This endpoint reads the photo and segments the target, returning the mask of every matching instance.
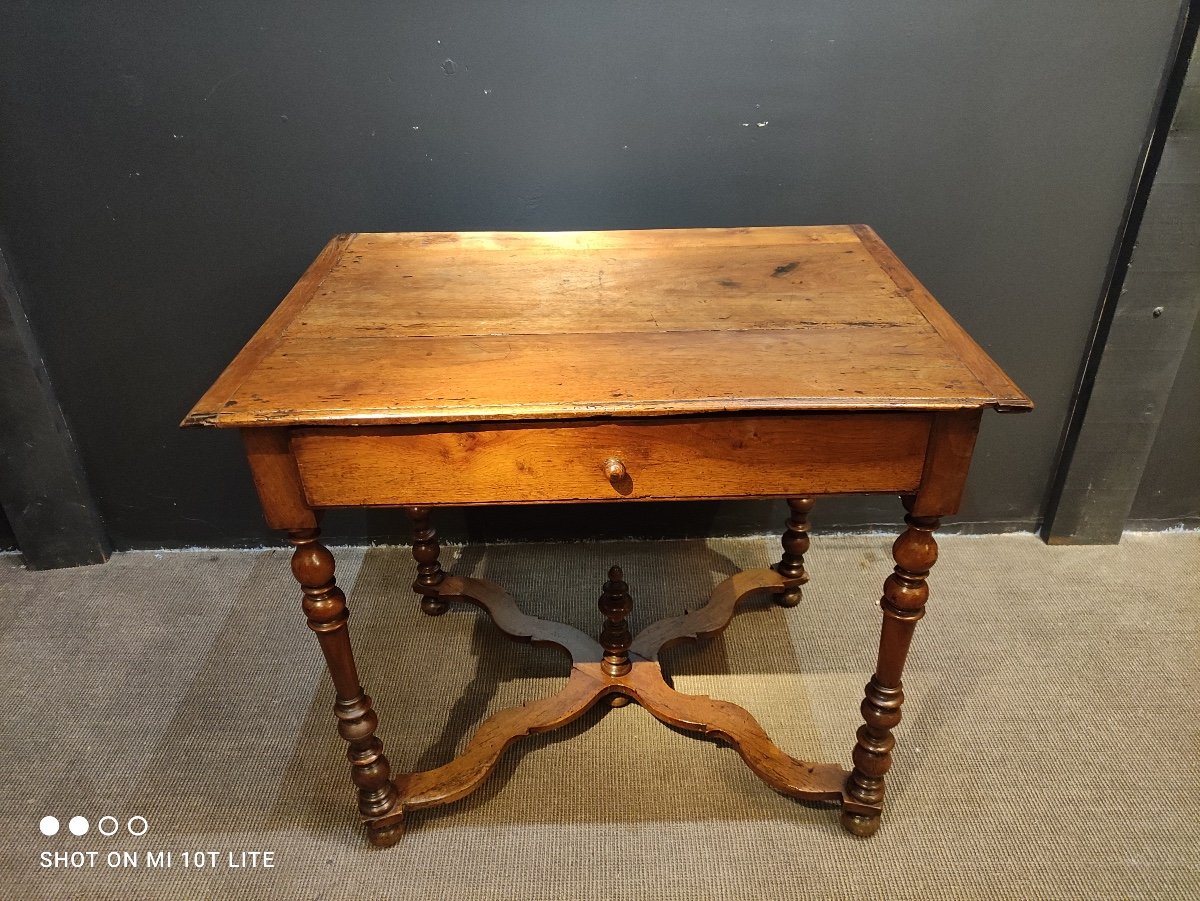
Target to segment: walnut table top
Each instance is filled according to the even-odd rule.
[[[416,233],[344,235],[330,242],[295,288],[184,421],[187,425],[217,426],[371,424],[606,416],[653,416],[731,411],[1029,408],[1029,400],[913,277],[871,229],[863,225],[552,233]]]

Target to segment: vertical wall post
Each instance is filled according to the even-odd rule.
[[[1200,308],[1200,63],[1195,60],[1197,26],[1200,22],[1200,3],[1192,0],[1181,29],[1177,55],[1165,79],[1160,110],[1136,188],[1104,302],[1099,315],[1067,430],[1043,528],[1043,538],[1051,544],[1117,544],[1135,499],[1159,425]]]
[[[111,552],[107,536],[84,474],[78,452],[51,386],[8,262],[0,247],[0,502],[28,566],[39,569],[103,563]]]

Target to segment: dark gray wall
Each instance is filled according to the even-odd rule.
[[[1184,525],[1193,528],[1200,527],[1200,325],[1193,331],[1174,384],[1127,523],[1129,528],[1160,528]]]
[[[1132,527],[1163,528],[1177,525],[1200,526],[1200,334],[1200,320],[1192,328],[1187,347],[1178,370],[1127,524]],[[1180,279],[1182,291],[1190,292],[1192,304],[1200,290],[1200,277],[1196,276],[1195,248],[1200,245],[1200,234],[1195,213],[1200,167],[1200,50],[1195,50],[1173,120],[1173,133],[1156,180],[1176,215],[1168,217],[1168,223],[1176,227],[1180,252],[1175,267],[1191,271],[1191,280]],[[1163,316],[1181,321],[1174,298],[1167,294]],[[1159,260],[1161,266],[1169,262],[1169,257]]]
[[[1180,15],[1179,0],[1005,4],[993,2],[688,2],[234,3],[6,3],[0,37],[0,230],[12,236],[11,260],[27,287],[27,304],[116,546],[246,543],[264,536],[235,435],[176,431],[176,423],[332,234],[342,231],[425,229],[547,229],[853,222],[871,223],[1040,405],[1035,414],[986,420],[963,520],[985,528],[1032,527],[1039,517],[1081,355]],[[768,505],[723,504],[664,509],[481,512],[451,525],[481,535],[732,532],[775,528],[779,512]],[[816,518],[824,526],[896,521],[895,502],[829,503]],[[347,515],[331,524],[346,536],[390,528],[388,516]]]
[[[16,549],[16,540],[11,527],[2,509],[0,509],[0,551],[8,551]]]

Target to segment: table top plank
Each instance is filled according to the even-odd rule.
[[[354,234],[341,234],[331,239],[278,306],[197,403],[183,423],[184,426],[199,424],[194,419],[210,411],[213,418],[234,395],[241,384],[253,369],[279,341],[283,332],[301,309],[310,302],[315,291],[331,270],[353,238]]]
[[[1033,405],[1030,399],[970,336],[945,308],[940,305],[895,254],[869,226],[855,225],[855,231],[886,273],[973,372],[995,397],[993,405],[1002,412],[1021,412],[1031,410]]]
[[[723,255],[702,244],[586,249],[562,253],[552,235],[533,235],[521,250],[507,247],[473,256],[444,243],[425,250],[381,235],[361,237],[334,267],[327,282],[287,328],[287,335],[320,338],[500,334],[543,334],[715,329],[789,328],[810,325],[835,327],[867,321],[877,324],[922,322],[922,317],[864,246],[846,241],[830,253],[830,245],[749,245]]]
[[[185,420],[183,424],[224,426],[354,424],[665,415],[745,410],[1026,409],[1032,405],[870,230],[862,225],[548,233],[412,233],[343,235],[330,243],[292,292]]]
[[[941,339],[929,329],[861,327],[853,343],[827,341],[828,330],[695,331],[658,333],[408,338],[355,338],[338,341],[338,369],[331,374],[328,351],[311,341],[286,338],[247,378],[233,403],[222,411],[223,424],[365,424],[506,419],[574,418],[606,415],[647,416],[757,409],[797,411],[839,409],[955,409],[973,406],[985,390],[973,373],[957,359],[938,354]],[[876,365],[886,355],[888,368]]]

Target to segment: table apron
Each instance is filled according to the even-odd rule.
[[[920,485],[935,414],[922,412],[875,412],[575,421],[421,425],[417,426],[296,428],[290,431],[290,445],[307,503],[315,508],[352,506],[447,505],[796,496],[862,492],[913,493]]]

